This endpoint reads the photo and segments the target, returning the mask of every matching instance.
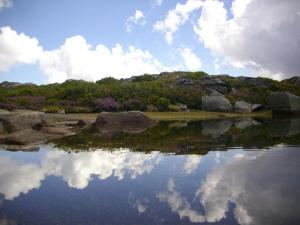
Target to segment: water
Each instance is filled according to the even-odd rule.
[[[101,137],[90,135],[81,135],[60,140],[40,146],[38,150],[29,152],[0,150],[0,224],[48,225],[59,224],[66,225],[82,224],[86,225],[93,224],[214,224],[300,224],[300,119],[255,120],[245,119],[242,120],[231,120],[196,122],[182,122],[162,123],[140,134],[121,134],[111,137]]]

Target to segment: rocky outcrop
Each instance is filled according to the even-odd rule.
[[[231,87],[225,82],[219,78],[215,76],[207,76],[200,79],[199,80],[199,84],[205,89],[211,89],[218,92],[223,94],[227,94],[231,92]]]
[[[298,76],[293,77],[288,79],[283,80],[283,82],[286,82],[297,85],[300,85],[300,77]]]
[[[43,121],[42,117],[43,113],[36,112],[30,111],[18,111],[14,112],[0,112],[0,145],[18,146],[17,149],[22,148],[26,148],[27,146],[31,146],[45,142],[54,139],[72,135],[75,134],[71,129],[73,128],[59,124],[54,123],[50,125]]]
[[[3,125],[8,132],[12,132],[20,130],[29,129],[39,125],[40,124],[42,124],[42,120],[39,112],[29,112],[25,111],[23,112],[17,112],[0,116],[0,120],[3,124]]]
[[[103,112],[98,116],[95,122],[96,131],[101,134],[108,136],[111,136],[115,134],[120,132],[133,133],[139,133],[145,130],[154,124],[155,124],[155,121],[151,119],[143,113],[137,111],[133,111],[131,112],[111,113]]]
[[[233,108],[231,104],[227,98],[226,97],[219,93],[211,93],[213,94],[203,96],[202,99],[202,110],[208,111],[225,112],[232,112]]]
[[[268,98],[268,102],[270,107],[273,112],[278,113],[300,113],[300,97],[299,97],[288,92],[273,92]]]
[[[240,76],[242,77],[237,77],[236,79],[244,84],[248,86],[254,86],[260,88],[268,88],[271,86],[265,81],[267,80],[261,77],[256,77],[258,78],[252,77],[248,77]]]
[[[21,86],[36,86],[35,84],[31,83],[25,83],[11,82],[5,81],[1,83],[0,82],[0,87],[9,88],[11,88]]]
[[[234,108],[234,112],[241,113],[250,113],[252,110],[252,106],[251,104],[244,101],[237,101],[236,103],[235,101]]]

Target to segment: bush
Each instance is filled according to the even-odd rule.
[[[95,109],[97,112],[106,111],[118,111],[120,109],[121,105],[120,103],[116,101],[112,98],[110,97],[106,97],[108,98],[100,98],[95,100]]]
[[[71,106],[69,107],[65,107],[65,113],[91,113],[92,111],[92,109],[87,107],[75,106]]]
[[[169,105],[168,110],[173,112],[177,112],[181,111],[181,108],[176,105]]]
[[[159,111],[167,111],[168,108],[170,104],[170,101],[167,99],[163,97],[161,97],[156,100],[156,105]]]
[[[47,106],[43,108],[42,111],[46,113],[60,113],[64,112],[64,109],[62,107],[56,106]]]

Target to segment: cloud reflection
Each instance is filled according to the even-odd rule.
[[[5,199],[11,200],[17,197],[22,193],[26,194],[32,189],[40,187],[41,181],[45,179],[46,176],[52,175],[60,177],[71,187],[79,189],[86,188],[92,178],[92,175],[96,175],[100,179],[106,179],[112,176],[117,177],[120,181],[126,175],[133,179],[145,173],[149,173],[160,161],[159,153],[155,152],[148,154],[131,152],[127,149],[112,151],[80,152],[82,153],[69,153],[62,151],[48,151],[41,160],[41,164],[28,163],[28,164],[19,162],[7,157],[0,157],[0,192],[4,195]]]

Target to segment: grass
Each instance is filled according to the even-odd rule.
[[[270,111],[264,111],[249,113],[231,113],[217,112],[197,111],[192,111],[188,112],[146,112],[145,114],[151,118],[157,120],[165,121],[186,120],[196,120],[217,119],[228,118],[245,117],[254,117],[267,118],[271,118],[272,116],[272,112]]]

